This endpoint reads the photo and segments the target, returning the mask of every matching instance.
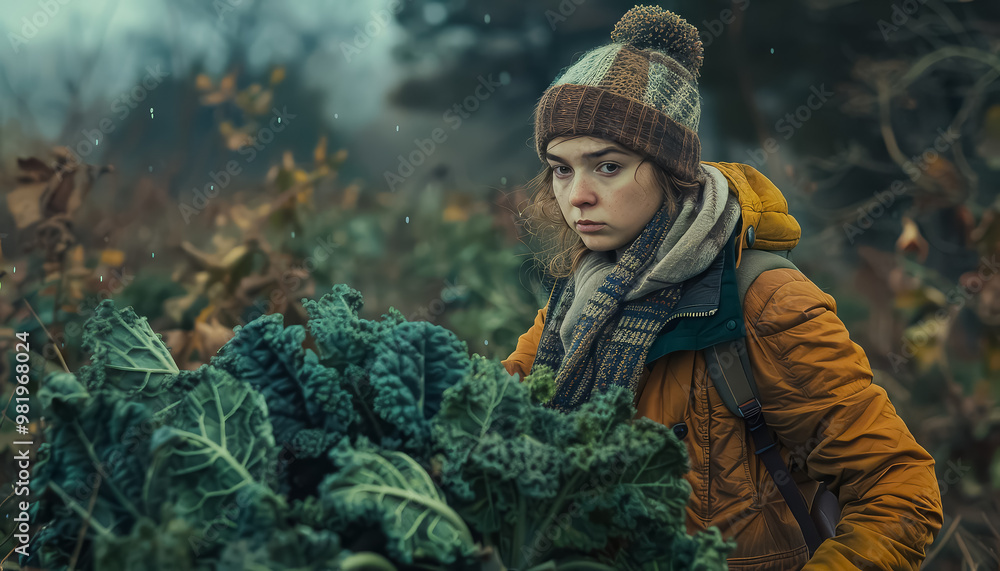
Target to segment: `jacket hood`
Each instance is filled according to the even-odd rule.
[[[801,226],[788,211],[788,203],[779,189],[766,177],[750,165],[736,163],[706,162],[702,164],[713,166],[719,170],[726,179],[731,192],[735,192],[738,196],[742,211],[742,222],[740,228],[740,245],[737,251],[737,265],[739,264],[740,252],[743,248],[750,248],[775,251],[791,250],[797,245],[801,237]],[[747,242],[747,231],[752,226],[754,240],[752,246]]]

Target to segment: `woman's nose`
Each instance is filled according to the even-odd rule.
[[[593,205],[596,199],[596,195],[592,188],[592,184],[583,176],[574,177],[570,191],[570,202],[572,206],[577,207],[588,204]]]

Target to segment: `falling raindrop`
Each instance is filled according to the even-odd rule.
[[[489,24],[491,19],[490,14],[486,14],[484,17],[484,22],[487,24]]]
[[[281,121],[281,117],[278,117],[277,120],[277,121],[280,125]]]
[[[100,282],[103,282],[103,277],[101,274],[100,278]]]
[[[151,119],[154,118],[154,110],[151,106],[150,111],[150,117]]]
[[[147,171],[152,172],[153,170],[153,168],[150,164]]]
[[[396,128],[396,132],[400,131],[399,130],[399,125],[397,125]]]
[[[155,253],[151,253],[151,257],[155,258]]]
[[[507,185],[507,178],[505,177],[501,177],[501,184]]]
[[[96,138],[95,141],[95,146],[99,145],[99,142]]]
[[[774,48],[771,48],[770,51],[771,54],[774,54]]]
[[[407,225],[409,222],[409,218],[407,215],[406,220],[405,218]]]
[[[484,340],[484,345],[488,345],[488,340]]]
[[[339,116],[339,114],[335,113],[334,117],[335,117],[336,120]]]
[[[291,237],[294,238],[295,238],[295,233],[293,230],[291,233]]]

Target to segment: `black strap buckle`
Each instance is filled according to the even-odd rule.
[[[759,455],[768,450],[777,444],[766,431],[766,427],[759,402],[755,397],[739,406],[739,409],[749,430],[755,445],[755,455]]]

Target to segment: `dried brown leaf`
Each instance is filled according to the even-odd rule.
[[[199,90],[205,91],[213,89],[213,83],[211,79],[206,73],[201,73],[197,75],[195,82],[195,87]]]
[[[47,217],[57,214],[68,214],[76,210],[82,202],[82,196],[78,193],[74,194],[78,187],[75,183],[75,171],[63,171],[56,174],[48,181],[48,185],[41,199],[43,207],[43,215]]]
[[[220,323],[217,317],[213,315],[212,317],[204,321],[196,321],[195,326],[200,346],[203,351],[202,358],[207,362],[210,356],[215,355],[221,347],[231,339],[234,335],[233,329]]]
[[[314,162],[316,166],[320,166],[326,162],[327,150],[327,139],[325,135],[319,138],[319,140],[314,150]]]
[[[916,223],[910,218],[904,216],[902,221],[903,223],[903,229],[896,243],[897,250],[904,253],[913,252],[917,252],[920,263],[926,261],[929,251],[929,244],[926,239],[922,236]]]
[[[16,180],[22,183],[42,182],[48,180],[54,172],[52,168],[36,157],[30,157],[26,158],[17,158],[17,166],[22,172],[17,175]]]
[[[6,199],[8,208],[14,219],[15,224],[18,229],[24,229],[42,218],[42,213],[40,197],[48,183],[40,182],[22,185],[7,193]]]
[[[270,75],[270,84],[275,85],[283,81],[285,77],[285,69],[282,65],[273,69]]]

